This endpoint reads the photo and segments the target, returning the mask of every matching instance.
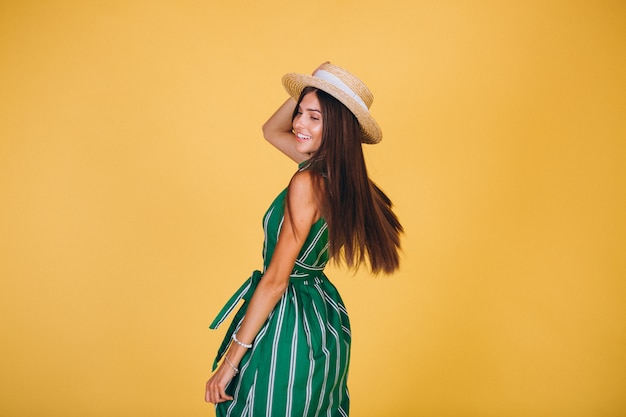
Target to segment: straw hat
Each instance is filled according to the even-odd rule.
[[[363,134],[362,143],[375,144],[382,140],[382,132],[379,126],[368,110],[373,102],[373,96],[371,92],[363,82],[355,76],[342,68],[326,62],[320,66],[312,76],[303,74],[289,73],[283,76],[282,81],[284,87],[292,98],[297,101],[303,89],[308,86],[315,87],[328,93],[340,101],[356,116]]]

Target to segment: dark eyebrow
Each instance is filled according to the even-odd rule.
[[[321,110],[312,108],[306,108],[308,109],[303,109],[310,112],[316,112],[320,114],[321,114]],[[299,104],[298,108],[301,113],[303,110],[301,106]]]

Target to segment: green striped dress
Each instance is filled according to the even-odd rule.
[[[347,416],[349,412],[349,400],[347,381],[351,338],[349,321],[344,304],[336,288],[323,273],[328,257],[328,235],[326,222],[321,218],[312,227],[294,266],[287,289],[254,340],[253,346],[243,358],[239,366],[240,372],[227,387],[227,393],[233,396],[234,400],[216,405],[217,417],[272,417]],[[237,306],[241,299],[245,301],[234,317],[214,362],[214,369],[228,348],[232,335],[240,326],[247,308],[247,304],[263,274],[260,270],[255,272],[230,299],[210,326],[216,329]],[[284,218],[284,201],[287,190],[283,190],[273,202],[263,218],[265,241],[263,246],[264,272],[269,265]]]

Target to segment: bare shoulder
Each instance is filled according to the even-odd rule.
[[[299,200],[300,201],[305,200],[314,200],[315,194],[315,185],[314,183],[316,174],[308,170],[303,170],[295,173],[290,182],[289,189],[290,200]],[[293,201],[295,205],[299,203]]]
[[[318,194],[323,191],[320,188],[320,178],[319,174],[308,170],[299,171],[293,176],[289,185],[289,206],[293,209],[292,213],[306,213],[305,216],[312,216],[316,219],[319,218],[319,205],[320,197]]]

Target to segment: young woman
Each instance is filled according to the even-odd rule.
[[[338,66],[325,62],[311,76],[291,73],[283,76],[283,84],[291,97],[263,125],[264,138],[300,165],[288,186],[273,202],[264,217],[264,272],[256,271],[232,297],[210,327],[218,327],[241,299],[246,300],[235,316],[214,362],[215,373],[206,384],[206,401],[215,403],[217,416],[301,417],[312,416],[348,416],[349,410],[347,379],[351,338],[349,321],[341,296],[322,271],[329,259],[357,268],[366,262],[374,273],[390,273],[398,269],[401,226],[391,208],[391,202],[368,177],[362,151],[362,143],[377,144],[382,138],[381,129],[368,111],[374,96],[358,78]]]

